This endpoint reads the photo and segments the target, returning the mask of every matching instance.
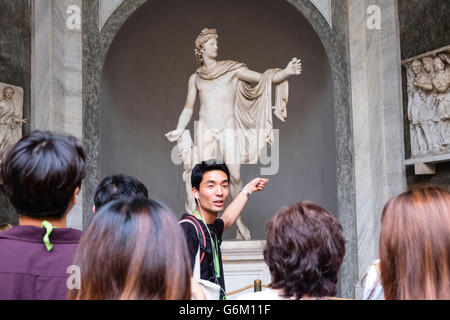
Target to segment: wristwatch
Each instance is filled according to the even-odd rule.
[[[249,192],[244,188],[240,191],[243,193],[248,197],[246,198],[250,198],[251,197],[251,193]]]

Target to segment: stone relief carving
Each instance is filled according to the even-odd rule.
[[[22,125],[29,122],[28,120],[22,118],[23,110],[23,90],[22,88],[2,83],[0,83],[0,92],[2,95],[0,99],[0,164],[3,156],[10,146],[16,143],[22,136]]]
[[[403,64],[406,69],[407,79],[408,106],[407,113],[410,126],[411,148],[411,154],[412,158],[417,158],[427,156],[431,156],[450,152],[450,45],[441,49],[428,53],[403,61]]]
[[[187,200],[185,207],[188,213],[195,209],[195,202],[192,196],[192,187],[190,181],[191,172],[196,163],[213,159],[221,159],[228,166],[230,173],[230,194],[233,199],[238,195],[243,185],[240,175],[240,165],[244,163],[256,163],[262,149],[268,145],[272,146],[274,142],[274,136],[272,128],[272,111],[282,122],[287,119],[288,84],[287,78],[294,75],[299,75],[302,71],[302,65],[300,60],[293,58],[285,69],[270,69],[262,74],[248,69],[245,64],[229,60],[217,61],[218,47],[218,35],[216,29],[202,29],[195,42],[194,52],[200,67],[189,78],[187,98],[176,129],[166,134],[167,139],[172,142],[177,142],[178,154],[184,164],[183,180],[186,186]],[[193,144],[190,132],[186,129],[192,117],[194,105],[198,95],[200,104],[199,119],[196,123]],[[251,240],[251,234],[240,218],[236,221],[237,233],[237,239]],[[275,86],[275,106],[272,106],[272,82]],[[254,87],[250,87],[250,83],[256,83]]]

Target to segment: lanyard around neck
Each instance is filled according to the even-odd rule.
[[[209,235],[210,235],[213,252],[214,264],[216,275],[218,277],[220,277],[219,256],[218,251],[217,235],[214,239],[210,233],[209,228],[204,218],[200,215],[196,209],[194,209],[193,212],[198,219],[202,221],[205,225],[207,229]]]

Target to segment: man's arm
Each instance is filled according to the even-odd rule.
[[[189,123],[192,117],[193,113],[194,105],[196,100],[197,92],[195,81],[196,74],[195,73],[189,78],[188,87],[188,91],[186,101],[182,112],[179,118],[178,122],[177,129],[170,132],[165,135],[171,141],[176,141],[181,135]]]
[[[240,192],[237,196],[226,209],[223,214],[220,218],[224,221],[224,230],[226,230],[234,224],[237,219],[240,215],[244,207],[248,200],[248,197],[244,193]],[[265,187],[269,180],[264,178],[255,178],[249,183],[244,187],[251,195],[254,192],[262,191]]]

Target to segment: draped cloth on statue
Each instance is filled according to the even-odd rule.
[[[272,115],[272,109],[279,119],[284,122],[287,118],[288,84],[287,80],[275,85],[275,106],[272,108],[272,83],[273,77],[282,69],[268,69],[262,76],[260,81],[255,87],[251,87],[247,82],[239,81],[234,110],[240,158],[240,163],[248,163],[252,164],[257,163],[261,150],[267,145],[273,146],[274,141]]]
[[[225,60],[223,61],[218,61],[215,67],[210,70],[206,69],[205,67],[201,67],[196,70],[196,72],[202,79],[207,80],[214,80],[227,73],[238,69],[242,67],[248,68],[247,67],[244,63],[240,63],[230,60]]]

